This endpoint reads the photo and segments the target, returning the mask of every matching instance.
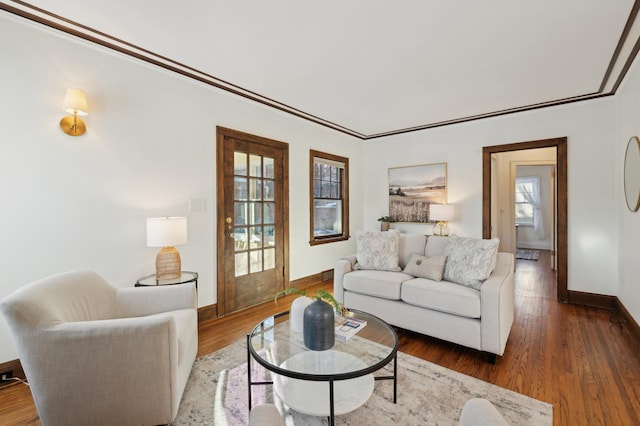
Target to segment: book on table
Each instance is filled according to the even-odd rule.
[[[367,325],[366,321],[354,318],[347,318],[347,319],[336,324],[335,331],[335,335],[336,339],[343,341],[347,341],[361,330]]]

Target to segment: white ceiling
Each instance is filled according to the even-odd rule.
[[[32,0],[27,3],[15,1],[0,3],[3,9],[95,41],[235,93],[365,139],[493,115],[613,94],[636,52],[635,45],[640,38],[640,24],[633,25],[637,8],[633,0],[550,0],[522,1],[504,0],[474,1],[409,0],[405,1],[371,0],[328,0],[321,2],[294,0],[248,1],[172,1],[112,0],[108,1]]]

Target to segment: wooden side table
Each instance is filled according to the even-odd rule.
[[[198,272],[181,271],[181,276],[173,279],[157,279],[156,274],[152,274],[141,278],[136,281],[135,287],[155,286],[168,285],[172,285],[188,283],[194,282],[197,291],[198,279]]]

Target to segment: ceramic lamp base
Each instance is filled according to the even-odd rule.
[[[175,247],[169,246],[167,247],[163,247],[158,253],[156,257],[156,279],[173,279],[181,277],[181,259],[178,251]]]

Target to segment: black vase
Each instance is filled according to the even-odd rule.
[[[305,346],[310,350],[321,351],[329,349],[334,346],[335,340],[335,328],[334,310],[332,306],[319,298],[304,309],[304,314],[303,324],[304,342]]]

